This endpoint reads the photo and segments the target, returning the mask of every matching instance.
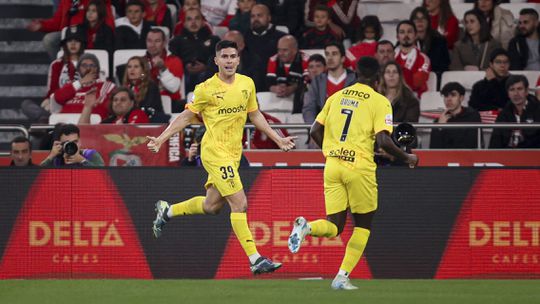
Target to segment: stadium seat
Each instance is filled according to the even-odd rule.
[[[109,67],[109,55],[107,51],[106,50],[94,49],[87,49],[86,48],[85,53],[93,54],[97,57],[100,64],[100,79],[105,81],[110,74]],[[63,56],[63,50],[60,50],[57,55],[57,59]]]
[[[484,79],[485,75],[485,71],[447,71],[442,74],[441,89],[446,83],[451,82],[458,82],[464,86],[467,91],[471,91],[474,84],[478,81]]]
[[[171,97],[166,95],[161,95],[161,100],[163,109],[165,114],[171,114],[172,112],[172,104]]]
[[[452,9],[454,13],[454,14],[459,21],[462,21],[464,16],[465,12],[474,8],[474,4],[472,3],[452,3]]]
[[[529,89],[533,95],[536,88],[536,83],[540,76],[540,71],[528,71],[520,70],[516,70],[514,71],[510,71],[511,74],[522,75],[526,76],[529,83]]]
[[[378,5],[376,14],[378,17],[381,23],[397,23],[404,19],[407,19],[410,14],[416,5],[411,4],[407,3],[385,3],[383,2]]]
[[[536,13],[540,11],[540,3],[518,3],[514,2],[512,3],[502,3],[501,2],[500,7],[508,10],[511,11],[515,19],[519,19],[519,13],[522,9],[527,8],[531,8],[535,9]]]
[[[397,40],[397,36],[396,31],[397,23],[383,23],[382,26],[383,30],[383,34],[382,35],[381,40],[387,40],[394,44],[396,44]]]
[[[113,74],[116,78],[116,71],[117,67],[121,65],[126,64],[129,59],[130,58],[134,56],[144,56],[147,50],[143,49],[124,49],[122,50],[117,50],[114,52],[113,59],[113,63],[114,69]]]
[[[173,22],[173,25],[177,22],[178,18],[178,14],[177,16],[178,11],[177,7],[173,4],[169,4],[168,2],[167,6],[171,14],[171,18]]]
[[[58,123],[66,123],[77,124],[79,120],[80,116],[80,114],[76,113],[52,113],[49,118],[49,123],[50,125],[54,125]],[[101,116],[97,114],[91,114],[90,119],[90,123],[93,124],[99,124],[101,121]]]
[[[319,54],[325,57],[324,49],[303,49],[299,51],[303,52],[307,57],[309,57],[314,54]]]
[[[287,34],[289,34],[289,30],[287,26],[281,25],[276,25],[276,30],[283,32]]]
[[[271,113],[292,113],[293,101],[292,97],[287,98],[283,98],[277,97],[274,93],[270,92],[258,92],[257,97],[259,104],[259,108],[263,111]],[[273,115],[275,114],[270,114]]]
[[[420,110],[421,112],[426,111],[441,111],[445,109],[443,98],[440,93],[441,92],[431,91],[427,91],[422,94],[420,104]]]
[[[58,104],[55,100],[55,95],[56,94],[52,93],[49,98],[49,108],[51,113],[58,113],[61,111],[62,107],[62,105]]]
[[[437,76],[434,72],[430,72],[429,77],[427,83],[428,91],[437,91]]]
[[[224,26],[214,26],[213,29],[213,33],[221,39],[222,39],[225,34],[229,31],[229,28]]]

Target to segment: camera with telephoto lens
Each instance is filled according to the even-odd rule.
[[[76,154],[78,151],[78,144],[72,141],[68,141],[63,143],[62,144],[62,148],[61,153],[64,154],[71,156]]]

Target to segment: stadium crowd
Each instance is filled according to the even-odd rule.
[[[260,107],[270,123],[311,123],[331,94],[355,82],[354,67],[360,57],[369,56],[376,58],[382,67],[379,91],[391,101],[394,113],[394,122],[477,123],[513,122],[522,123],[540,122],[540,30],[537,0],[522,7],[517,14],[503,7],[502,0],[475,0],[463,14],[455,13],[455,1],[437,0],[398,4],[399,10],[385,10],[389,17],[374,12],[374,4],[356,0],[258,0],[166,0],[60,0],[51,19],[32,21],[26,29],[47,33],[42,41],[51,59],[47,93],[41,105],[39,122],[46,122],[50,116],[60,113],[80,113],[77,123],[167,123],[173,114],[182,111],[196,85],[211,77],[217,70],[214,60],[214,47],[221,38],[238,43],[241,57],[239,72],[253,78],[258,92],[271,92],[258,96]],[[502,130],[492,137],[490,148],[540,148],[540,131]],[[431,148],[472,148],[477,132],[447,132],[436,130],[431,134]],[[258,141],[260,149],[270,147],[263,139]],[[452,74],[459,71],[471,73]],[[522,74],[528,77],[513,77]]]

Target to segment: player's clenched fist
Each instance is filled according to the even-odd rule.
[[[147,144],[148,149],[152,152],[155,153],[159,152],[160,147],[162,143],[155,137],[147,136],[147,138],[149,141]]]

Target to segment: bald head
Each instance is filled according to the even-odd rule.
[[[267,29],[271,21],[271,16],[269,8],[263,4],[258,4],[253,6],[251,10],[250,17],[250,21],[251,29],[256,32],[260,33]]]
[[[281,62],[286,63],[291,63],[294,59],[298,51],[298,47],[297,40],[291,35],[286,35],[281,38],[278,41],[277,50],[278,48],[278,56]]]
[[[233,30],[228,32],[223,36],[223,40],[227,40],[232,41],[236,43],[238,47],[238,51],[240,52],[245,48],[245,44],[243,36],[240,32],[236,30]]]

